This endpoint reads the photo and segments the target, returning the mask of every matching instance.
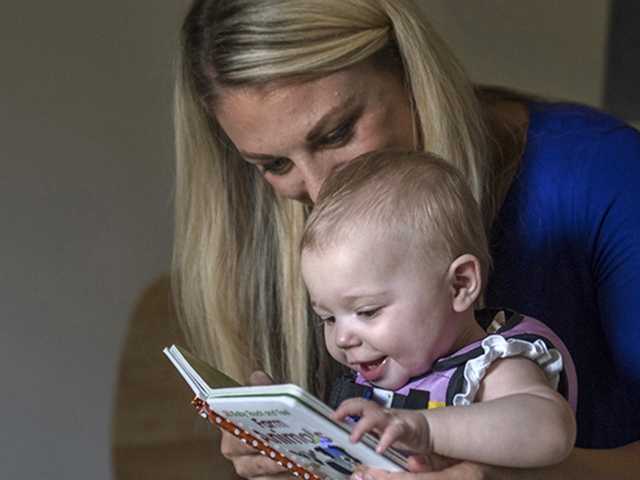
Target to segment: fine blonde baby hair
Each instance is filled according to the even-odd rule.
[[[393,237],[401,241],[409,255],[417,254],[416,261],[431,262],[437,261],[446,266],[462,254],[472,254],[479,260],[482,277],[482,285],[486,285],[487,275],[491,263],[486,236],[479,208],[468,186],[456,168],[431,153],[387,150],[362,155],[338,170],[324,182],[313,210],[308,218],[301,241],[301,251],[318,251],[348,242],[359,235],[376,235],[383,238]]]

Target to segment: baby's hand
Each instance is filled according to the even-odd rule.
[[[342,420],[349,416],[356,416],[361,417],[353,428],[350,439],[353,443],[359,441],[365,433],[376,432],[379,436],[379,441],[376,448],[377,452],[382,453],[391,445],[397,442],[396,447],[414,454],[421,454],[426,455],[432,451],[432,443],[428,421],[423,413],[419,410],[385,409],[372,401],[359,398],[344,400],[333,415],[333,419]]]

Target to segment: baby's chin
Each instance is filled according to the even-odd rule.
[[[409,377],[404,378],[382,379],[371,383],[374,387],[386,390],[394,390],[392,391],[398,390],[403,387],[409,383]]]

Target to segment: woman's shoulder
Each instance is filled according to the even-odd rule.
[[[640,199],[640,193],[636,187],[640,174],[640,135],[637,130],[615,117],[588,106],[564,103],[547,103],[537,102],[529,104],[530,123],[526,146],[520,169],[505,203],[505,212],[518,212],[517,216],[530,215],[528,225],[536,225],[534,221],[543,215],[547,220],[556,219],[563,229],[577,228],[590,232],[597,229],[600,221],[607,213],[612,214],[611,205],[620,206],[620,216],[629,213],[624,204],[636,204]]]
[[[619,131],[627,131],[631,137],[638,136],[638,131],[619,118],[598,109],[585,105],[573,103],[529,102],[528,107],[530,116],[529,131],[529,136],[544,135],[567,137],[575,136],[576,137],[605,135]]]
[[[575,174],[580,172],[587,173],[593,168],[597,173],[603,165],[612,166],[617,164],[636,167],[640,165],[640,133],[633,127],[614,116],[589,106],[570,103],[557,103],[531,102],[529,106],[529,126],[524,161],[532,166],[537,164],[553,170],[569,168]]]

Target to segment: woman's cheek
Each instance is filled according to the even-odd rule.
[[[361,127],[360,138],[361,139],[358,143],[359,154],[361,154],[373,151],[391,148],[401,148],[405,147],[393,134],[392,127],[385,128],[380,125],[364,125]]]

